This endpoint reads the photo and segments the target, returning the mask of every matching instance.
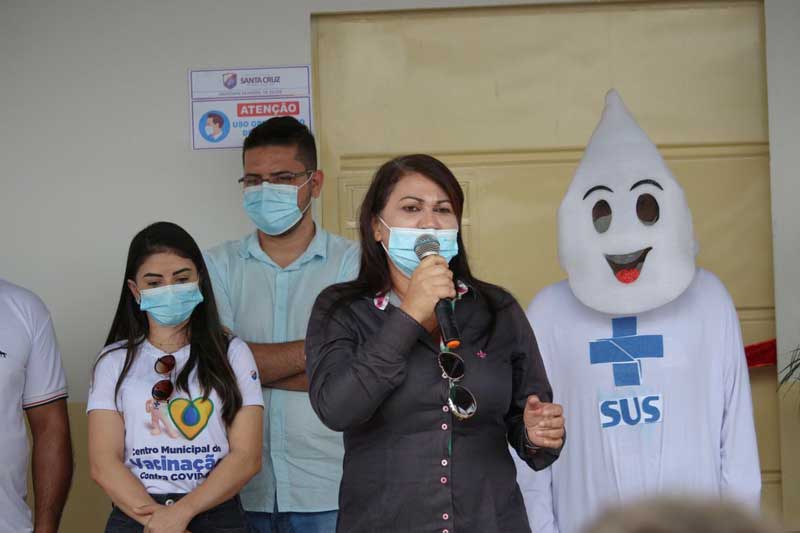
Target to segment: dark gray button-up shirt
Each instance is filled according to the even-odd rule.
[[[466,421],[453,417],[448,406],[449,385],[437,363],[438,345],[418,322],[382,297],[362,297],[344,306],[332,307],[342,292],[335,286],[324,290],[314,305],[306,339],[311,404],[323,422],[332,429],[344,432],[345,451],[338,532],[427,532],[522,533],[530,531],[522,497],[516,482],[516,473],[507,442],[532,469],[544,469],[557,458],[559,451],[543,449],[533,452],[525,448],[523,410],[528,395],[535,394],[544,402],[552,401],[552,393],[532,330],[519,304],[507,293],[493,288],[491,296],[500,303],[492,331],[488,301],[475,290],[469,290],[455,305],[455,316],[460,328],[462,344],[457,351],[465,362],[465,377],[458,383],[469,389],[477,400],[477,413]]]

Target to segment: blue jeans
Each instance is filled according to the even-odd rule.
[[[246,511],[246,516],[252,533],[335,533],[336,529],[338,511],[332,511],[303,513],[305,512],[278,512],[270,513]]]

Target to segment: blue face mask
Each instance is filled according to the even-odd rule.
[[[390,233],[388,249],[385,245],[385,250],[396,267],[409,278],[420,263],[420,261],[414,250],[415,244],[419,236],[427,234],[434,235],[439,242],[440,246],[439,254],[449,263],[458,253],[458,229],[428,229],[393,227],[388,226],[379,216],[380,221],[389,229]]]
[[[304,183],[298,186],[279,184],[264,183],[260,185],[246,188],[244,193],[243,206],[248,216],[263,233],[272,236],[283,234],[300,221],[311,204],[311,200],[302,212],[298,206],[298,191],[310,181],[311,177]]]
[[[197,282],[183,283],[142,290],[140,292],[141,299],[139,305],[141,310],[147,312],[155,321],[164,326],[175,326],[188,319],[197,305],[203,301],[203,297]]]

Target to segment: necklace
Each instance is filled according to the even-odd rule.
[[[177,342],[164,342],[158,341],[154,339],[147,339],[151,344],[158,349],[167,353],[174,353],[174,352],[188,344],[189,343],[184,340]]]

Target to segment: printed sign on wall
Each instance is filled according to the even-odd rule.
[[[311,128],[312,122],[310,75],[310,66],[293,67],[273,67],[246,69],[223,69],[190,71],[192,143],[193,149],[241,148],[244,140],[251,130],[259,124],[275,116],[292,116]]]

